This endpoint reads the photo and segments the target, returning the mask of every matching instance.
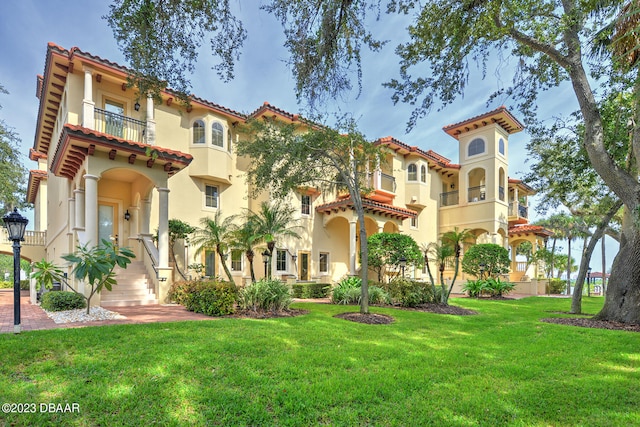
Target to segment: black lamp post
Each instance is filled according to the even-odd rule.
[[[28,219],[21,216],[18,212],[16,207],[13,211],[3,217],[4,225],[7,231],[9,240],[13,240],[14,264],[14,333],[20,333],[21,328],[20,321],[20,248],[21,250],[20,241],[24,241],[24,235]]]
[[[588,297],[590,297],[590,292],[591,274],[592,269],[593,268],[589,267],[587,269],[587,281]]]
[[[264,266],[264,274],[265,280],[267,277],[267,265],[269,261],[270,255],[269,251],[268,250],[264,250],[262,254]]]
[[[407,261],[406,257],[404,255],[400,257],[399,261],[399,265],[401,269],[402,276],[404,279],[405,273],[405,269]]]
[[[483,278],[485,268],[485,264],[481,263],[480,265],[479,263],[480,275],[480,280],[484,279]]]

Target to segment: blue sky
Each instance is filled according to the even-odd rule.
[[[118,49],[110,28],[102,17],[107,14],[109,1],[103,0],[1,0],[0,5],[0,83],[11,93],[0,96],[0,118],[16,130],[22,141],[24,164],[30,169],[36,165],[27,159],[28,150],[33,144],[38,103],[35,95],[37,75],[43,73],[47,42],[51,41],[67,49],[76,46],[83,50],[127,66]],[[357,118],[360,129],[370,140],[391,135],[407,144],[433,150],[457,163],[458,159],[458,142],[441,131],[443,126],[466,119],[502,105],[511,105],[510,99],[500,99],[488,106],[485,101],[493,91],[509,84],[511,76],[506,70],[501,76],[490,71],[484,81],[474,77],[469,83],[464,97],[439,112],[435,111],[421,120],[409,134],[405,133],[406,123],[412,111],[412,106],[402,104],[394,105],[391,99],[392,91],[380,85],[398,75],[398,59],[393,50],[406,34],[405,28],[411,18],[383,15],[379,22],[372,22],[374,34],[389,42],[382,52],[364,55],[363,93],[356,99],[355,93],[340,104],[340,108]],[[274,17],[257,8],[258,1],[233,2],[249,33],[236,68],[235,79],[229,83],[222,83],[211,67],[216,61],[205,47],[200,55],[196,72],[191,77],[193,93],[200,97],[241,112],[252,112],[266,101],[288,112],[297,113],[301,110],[295,99],[293,78],[285,63],[288,54],[284,47],[281,27]],[[568,114],[578,107],[569,84],[541,96],[540,115],[543,120]],[[510,178],[521,178],[527,168],[525,147],[529,137],[525,132],[510,136]],[[594,254],[593,269],[598,272],[599,255]],[[572,255],[578,258],[579,250]]]

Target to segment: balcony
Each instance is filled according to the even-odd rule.
[[[383,173],[380,170],[372,173],[368,173],[366,177],[366,184],[372,191],[366,196],[371,199],[383,203],[392,203],[393,199],[395,198],[396,184],[395,178],[391,175]]]
[[[451,192],[441,193],[440,198],[441,196],[441,205],[442,207],[458,205],[459,203],[459,191],[453,191]]]
[[[528,220],[528,206],[520,204],[517,202],[509,202],[509,216],[510,220],[513,219],[517,220],[521,219]]]
[[[145,142],[146,123],[142,121],[97,108],[94,109],[95,125],[95,130],[99,132],[117,137],[122,139],[141,143]]]
[[[468,193],[468,202],[473,202],[484,201],[486,198],[486,187],[484,186],[476,186],[478,187],[473,187],[469,188]]]

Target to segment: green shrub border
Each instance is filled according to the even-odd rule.
[[[331,284],[325,283],[317,283],[308,282],[304,283],[295,283],[291,285],[292,289],[292,294],[293,298],[311,299],[318,298],[323,298],[327,297],[331,288]]]
[[[41,306],[44,310],[51,311],[62,311],[86,308],[86,301],[83,296],[71,291],[51,291],[43,294],[41,298]]]
[[[193,280],[176,282],[171,286],[168,296],[170,300],[182,305],[188,310],[197,313],[201,313],[210,316],[223,316],[235,313],[238,294],[235,284],[221,281],[207,281]]]

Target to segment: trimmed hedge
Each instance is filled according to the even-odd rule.
[[[51,311],[62,311],[86,308],[86,299],[82,296],[74,292],[68,291],[54,291],[50,292],[47,292],[41,296],[41,306],[44,310]]]
[[[401,277],[396,277],[387,284],[383,285],[394,303],[404,307],[414,307],[421,304],[434,302],[434,297],[431,285],[430,283],[413,280]]]
[[[170,288],[168,296],[170,300],[182,305],[188,310],[193,312],[200,313],[210,316],[221,316],[234,314],[238,295],[236,286],[232,283],[220,281],[206,281],[194,280],[192,281],[183,281],[174,283]]]
[[[12,281],[0,281],[0,289],[12,289],[14,285]],[[29,290],[30,286],[30,281],[27,279],[23,280],[20,280],[20,289],[23,290]]]
[[[292,296],[295,298],[301,298],[305,299],[314,298],[323,298],[327,297],[330,289],[332,285],[325,283],[296,283],[292,285]]]

